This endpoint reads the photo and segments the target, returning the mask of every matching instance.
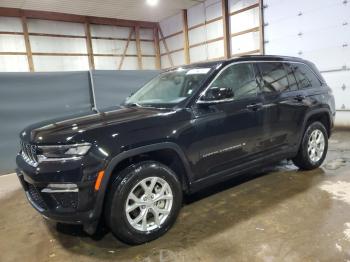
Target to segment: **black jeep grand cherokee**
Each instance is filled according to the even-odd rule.
[[[297,58],[270,56],[246,56],[231,60],[197,64],[168,70],[152,80],[125,101],[122,106],[111,110],[36,124],[28,127],[20,133],[22,151],[17,155],[18,175],[30,203],[44,216],[59,222],[82,224],[88,233],[93,234],[100,219],[104,219],[114,234],[123,241],[132,244],[139,244],[155,239],[167,231],[173,224],[180,210],[183,193],[190,193],[258,167],[285,159],[291,159],[300,168],[307,170],[317,168],[324,161],[335,114],[334,99],[330,88],[312,63]]]

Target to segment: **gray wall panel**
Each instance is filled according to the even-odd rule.
[[[103,108],[111,106],[120,104],[133,92],[140,88],[143,84],[147,82],[160,73],[160,71],[152,70],[126,70],[116,71],[103,70],[99,71],[93,71],[92,74],[94,82],[96,102],[97,108]]]
[[[28,73],[0,73],[0,174],[4,174],[13,172],[15,165],[15,157],[18,151],[19,140],[18,135],[21,130],[28,125],[37,122],[62,116],[91,111],[92,105],[91,90],[89,72],[83,71],[81,72]],[[159,73],[159,71],[94,71],[92,73],[94,80],[96,99],[98,108],[107,107],[119,104],[133,91]]]

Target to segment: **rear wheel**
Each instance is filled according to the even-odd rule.
[[[113,182],[109,193],[106,205],[106,219],[108,225],[116,237],[129,244],[139,244],[151,241],[157,238],[169,230],[175,221],[182,204],[182,192],[180,183],[175,173],[166,166],[160,163],[152,161],[145,161],[129,167],[122,171]]]
[[[302,169],[309,170],[319,167],[323,162],[326,156],[328,148],[328,135],[326,130],[324,126],[321,122],[312,122],[307,128],[304,134],[297,156],[293,159],[293,163],[297,166]]]

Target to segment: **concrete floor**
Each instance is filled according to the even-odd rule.
[[[57,226],[44,220],[27,202],[15,175],[0,176],[0,261],[105,261],[211,261],[350,261],[350,132],[336,132],[330,141],[330,149],[324,165],[319,169],[307,172],[298,171],[292,164],[286,162],[234,180],[212,188],[188,198],[174,227],[163,237],[153,242],[144,245],[132,247],[122,244],[109,233],[102,232],[97,236],[92,238],[84,234],[78,226]]]

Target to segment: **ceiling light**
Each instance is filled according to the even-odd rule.
[[[146,0],[146,3],[151,6],[154,6],[158,4],[158,0]]]

